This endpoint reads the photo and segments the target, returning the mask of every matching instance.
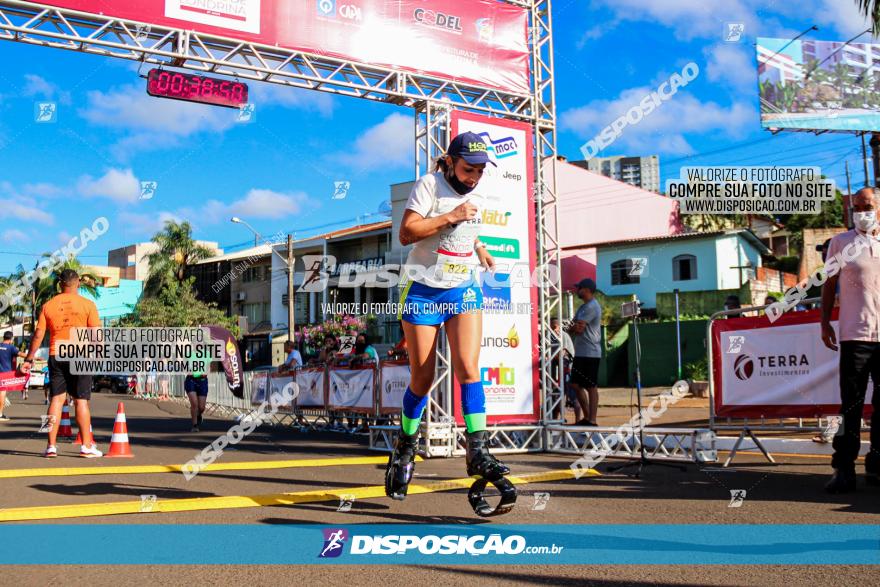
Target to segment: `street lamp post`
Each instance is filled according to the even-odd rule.
[[[279,256],[286,265],[287,277],[288,309],[288,340],[295,343],[294,331],[295,327],[294,306],[294,294],[293,290],[294,272],[293,240],[292,235],[288,234],[287,239],[287,254],[286,258],[282,256],[275,250],[274,245],[270,244],[272,252]],[[238,217],[232,217],[230,222],[242,224],[249,228],[255,234],[255,246],[258,244],[257,239],[263,238],[249,223]]]

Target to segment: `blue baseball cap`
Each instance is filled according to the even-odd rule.
[[[488,154],[487,145],[482,136],[472,132],[464,132],[455,137],[451,142],[446,153],[454,158],[460,158],[473,165],[490,163],[497,167],[496,163],[492,161]]]

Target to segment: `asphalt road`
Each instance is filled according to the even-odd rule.
[[[46,436],[38,432],[43,394],[34,394],[23,404],[16,393],[8,422],[0,424],[0,477],[0,515],[14,507],[26,518],[31,507],[60,506],[71,518],[30,521],[43,524],[303,524],[407,523],[480,524],[467,503],[464,489],[409,496],[405,502],[392,502],[383,496],[353,500],[350,511],[340,511],[339,493],[383,484],[382,462],[312,466],[319,459],[383,458],[367,448],[367,437],[340,433],[304,434],[292,429],[262,427],[223,454],[217,464],[289,460],[306,460],[295,467],[204,471],[188,482],[179,472],[9,476],[9,471],[20,469],[181,465],[229,428],[230,422],[208,417],[200,433],[190,433],[187,407],[172,402],[138,401],[122,396],[96,395],[93,401],[94,431],[102,449],[106,450],[118,401],[124,399],[134,459],[80,459],[75,444],[59,443],[59,458],[50,461],[40,457]],[[494,522],[508,524],[880,524],[880,488],[869,488],[847,496],[827,496],[821,490],[830,470],[828,457],[781,456],[773,467],[755,455],[742,454],[731,469],[689,466],[685,471],[652,466],[640,479],[605,472],[606,462],[599,466],[600,477],[521,484],[517,509]],[[833,577],[835,582],[880,585],[876,567],[814,565],[805,567],[640,565],[637,559],[632,566],[594,566],[586,559],[583,566],[400,567],[314,566],[24,566],[3,568],[3,584],[44,585],[60,580],[91,585],[116,585],[141,580],[159,585],[195,585],[237,581],[250,585],[274,585],[294,577],[327,585],[360,585],[380,579],[386,585],[487,583],[492,584],[629,585],[813,585]],[[296,504],[105,515],[86,504],[139,501],[142,495],[155,495],[159,505],[193,497],[203,504],[222,496],[257,496],[289,492],[319,492],[325,497]],[[572,456],[532,454],[503,456],[516,475],[568,469]],[[417,464],[416,481],[426,483],[465,477],[463,459],[430,459]],[[669,411],[665,422],[699,422],[706,414],[698,400],[682,400],[686,403]],[[617,425],[629,419],[629,407],[602,409],[599,425]],[[731,489],[748,490],[743,507],[729,508]],[[535,509],[535,493],[550,493],[545,509]],[[192,562],[198,564],[200,551],[211,544],[193,545]]]

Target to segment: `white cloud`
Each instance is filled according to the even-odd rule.
[[[747,133],[751,126],[757,125],[758,115],[747,102],[736,102],[728,107],[712,102],[703,102],[684,91],[680,91],[636,124],[624,127],[621,134],[613,144],[604,149],[603,155],[629,150],[632,155],[658,152],[666,154],[688,154],[693,152],[684,135],[689,133],[702,134],[721,130],[731,137],[740,137]],[[561,128],[577,134],[586,143],[628,110],[636,105],[655,88],[647,86],[625,90],[616,100],[595,100],[583,106],[563,112],[560,118]]]
[[[29,97],[39,97],[46,100],[53,100],[57,99],[61,104],[67,105],[71,103],[71,96],[70,92],[60,90],[58,86],[35,74],[25,74],[25,85],[22,91],[22,95]]]
[[[720,82],[740,91],[747,91],[751,89],[753,94],[757,92],[757,76],[754,53],[751,46],[745,46],[738,44],[724,43],[708,46],[704,50],[707,60],[705,71],[709,80],[713,82]]]
[[[616,21],[651,21],[674,29],[675,37],[681,40],[690,40],[696,38],[722,38],[725,22],[745,23],[746,31],[758,30],[757,26],[760,20],[756,13],[758,1],[752,0],[594,0],[593,7],[603,7],[609,9],[614,15]]]
[[[140,86],[127,86],[106,92],[92,91],[87,94],[87,106],[78,111],[79,115],[93,124],[130,133],[111,144],[111,150],[118,159],[125,160],[135,152],[176,147],[181,139],[203,132],[223,132],[236,124],[237,110],[195,104],[182,101],[150,97]]]
[[[285,86],[278,84],[261,83],[252,85],[250,89],[249,101],[257,106],[258,113],[262,105],[275,105],[312,111],[316,111],[326,117],[332,114],[335,106],[333,96],[325,92]]]
[[[239,216],[249,219],[277,218],[287,216],[299,215],[308,207],[313,207],[317,205],[303,192],[284,193],[266,189],[253,188],[247,193],[244,198],[228,203],[217,200],[209,200],[194,214],[187,210],[184,216],[197,218],[201,221],[212,223],[228,221],[232,216]]]
[[[222,131],[234,125],[236,111],[231,109],[217,108],[176,100],[154,98],[145,93],[141,86],[127,86],[106,92],[98,91],[90,91],[87,95],[88,106],[79,111],[80,115],[88,121],[97,125],[144,132],[165,133],[175,136],[186,137],[198,132],[207,131]]]
[[[179,223],[183,220],[178,214],[167,211],[161,211],[157,213],[140,213],[124,211],[119,213],[112,224],[121,226],[127,238],[138,237],[151,237],[163,229],[166,221],[171,220]]]
[[[110,168],[102,177],[95,179],[87,175],[80,177],[77,183],[77,190],[80,195],[87,197],[98,197],[107,198],[121,203],[136,201],[140,195],[140,182],[134,175],[131,169],[120,169]]]
[[[352,148],[347,152],[334,155],[334,158],[359,170],[365,170],[380,165],[384,168],[402,167],[411,164],[413,155],[413,143],[414,139],[413,122],[412,117],[397,113],[392,113],[380,123],[364,131],[356,140]]]
[[[780,23],[779,16],[802,19],[807,17],[824,30],[834,28],[837,34],[851,36],[868,27],[867,22],[860,16],[855,0],[801,0],[797,2],[769,2],[762,0],[593,0],[592,8],[604,8],[612,12],[615,21],[645,21],[657,23],[672,29],[676,38],[682,40],[699,38],[722,40],[725,23],[742,23],[745,27],[745,35],[750,38],[758,36],[783,37],[790,33],[789,29]],[[605,30],[594,28],[600,35]]]
[[[30,237],[23,232],[17,229],[5,229],[0,236],[3,241],[8,243],[20,241],[29,241]]]
[[[59,186],[44,182],[40,182],[38,183],[26,184],[20,189],[23,193],[36,198],[54,198],[64,195],[65,190]]]
[[[106,91],[92,91],[87,93],[87,105],[77,113],[90,123],[117,130],[124,135],[111,145],[111,150],[117,159],[126,160],[135,153],[152,150],[176,148],[187,138],[200,133],[222,133],[237,125],[238,110],[148,96],[140,85],[130,85]],[[275,104],[286,107],[315,111],[326,117],[332,114],[334,106],[333,97],[325,93],[269,84],[256,84],[251,87],[250,101],[257,104],[257,115],[262,108]]]
[[[32,221],[50,225],[54,223],[54,217],[49,213],[40,208],[39,201],[28,195],[21,193],[11,182],[5,181],[0,181],[0,198],[4,202],[0,209],[0,218],[7,218],[15,220],[28,221]]]

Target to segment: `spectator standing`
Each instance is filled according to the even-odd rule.
[[[602,355],[601,342],[601,324],[602,308],[595,298],[596,284],[592,279],[587,278],[580,281],[576,286],[576,294],[584,302],[575,313],[573,330],[575,351],[571,375],[571,384],[576,393],[585,417],[574,424],[578,425],[596,426],[598,409],[598,371]]]

